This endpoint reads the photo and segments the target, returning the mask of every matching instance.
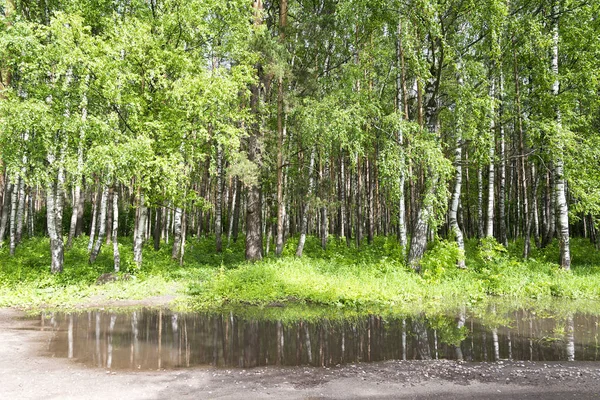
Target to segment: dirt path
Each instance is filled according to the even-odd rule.
[[[474,364],[445,361],[424,362],[412,361],[396,361],[329,368],[296,367],[292,368],[258,368],[245,370],[200,368],[168,371],[144,372],[114,372],[82,366],[69,360],[48,358],[40,355],[49,338],[49,333],[34,329],[35,323],[24,318],[20,311],[0,308],[0,399],[239,399],[350,399],[355,398],[392,399],[535,399],[600,399],[600,363],[535,363],[523,362]]]

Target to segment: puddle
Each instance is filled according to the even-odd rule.
[[[56,313],[43,313],[39,318],[40,329],[53,332],[46,348],[47,356],[70,358],[89,366],[113,369],[130,369],[149,370],[207,366],[234,368],[244,368],[269,365],[299,365],[330,366],[339,364],[388,360],[439,359],[462,359],[469,361],[526,360],[537,361],[597,361],[600,357],[598,317],[585,314],[571,314],[561,317],[538,316],[535,312],[520,310],[482,320],[463,312],[455,316],[447,316],[400,318],[384,318],[372,315],[344,320],[322,319],[316,322],[298,321],[292,322],[252,320],[229,314],[173,313],[167,310],[144,309],[125,313],[114,313],[98,311],[70,314]]]

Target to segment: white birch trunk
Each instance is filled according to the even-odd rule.
[[[173,220],[174,231],[173,238],[172,259],[177,260],[179,259],[181,243],[182,237],[181,239],[182,217],[182,208],[176,206],[175,210],[175,214]]]
[[[118,222],[119,218],[118,199],[118,192],[116,189],[113,194],[112,204],[113,210],[113,221],[112,232],[113,254],[114,266],[115,272],[119,272],[120,268],[120,256],[118,244]]]
[[[23,177],[24,175],[22,170],[22,176],[19,180],[18,195],[18,202],[16,216],[16,224],[15,241],[15,245],[17,245],[21,242],[23,230],[24,217],[26,200],[25,183]]]
[[[103,187],[101,199],[100,204],[100,211],[99,226],[98,235],[94,246],[92,251],[90,255],[89,262],[94,263],[101,250],[102,244],[105,238],[106,234],[107,221],[106,220],[108,204],[108,186],[105,184]]]
[[[457,264],[458,268],[465,268],[465,261],[464,257],[465,249],[463,233],[458,223],[457,215],[460,202],[460,198],[462,187],[462,139],[460,125],[457,129],[455,156],[455,170],[456,172],[454,189],[452,195],[449,213],[449,220],[450,226],[456,236],[456,240],[461,254]]]
[[[142,264],[143,256],[142,247],[143,249],[143,242],[144,228],[146,224],[147,210],[145,203],[144,195],[140,193],[139,198],[139,203],[138,207],[139,211],[139,215],[136,232],[134,240],[134,261],[138,268],[140,268]]]
[[[488,154],[489,158],[488,181],[488,190],[486,224],[486,237],[493,237],[494,233],[494,204],[495,164],[495,119],[495,109],[494,105],[495,97],[495,81],[493,77],[492,79],[490,91],[491,103],[491,109],[490,132],[492,139],[489,148],[489,152]]]
[[[400,246],[402,250],[403,260],[406,254],[407,244],[406,211],[406,205],[404,189],[405,187],[405,165],[403,131],[401,126],[397,133],[397,138],[400,154],[400,168],[398,180],[399,192],[398,207],[399,205],[398,216],[398,238]],[[396,96],[397,108],[403,121],[407,117],[404,112],[403,107],[403,76],[402,47],[402,25],[400,21],[397,30],[398,35],[396,53],[396,65],[397,69],[396,82]]]
[[[222,251],[222,232],[223,230],[222,223],[223,179],[223,155],[222,146],[217,142],[217,180],[216,178],[217,187],[215,203],[215,230],[216,252],[219,253]]]
[[[566,196],[566,188],[564,176],[563,144],[559,142],[559,148],[556,155],[555,166],[555,202],[557,217],[557,226],[560,248],[560,263],[562,268],[569,271],[571,263],[569,237],[569,225],[568,206]],[[555,77],[552,90],[555,99],[559,94],[560,83],[558,75],[559,71],[558,59],[559,53],[559,28],[558,24],[559,6],[558,0],[554,2],[553,9],[553,35],[552,72]],[[561,128],[561,115],[558,103],[556,106],[556,120],[559,131]]]
[[[91,253],[93,248],[95,235],[96,231],[96,226],[98,209],[99,195],[98,193],[94,193],[93,198],[93,206],[92,215],[91,226],[88,245],[88,253]]]
[[[16,179],[16,183],[13,187],[11,194],[11,201],[10,224],[10,233],[9,231],[10,239],[9,252],[11,256],[14,255],[16,247],[16,220],[18,204],[18,188],[20,179],[18,176]]]

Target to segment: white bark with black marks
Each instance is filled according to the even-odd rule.
[[[463,232],[459,225],[457,216],[460,203],[460,199],[462,188],[462,134],[461,134],[460,125],[457,129],[454,166],[456,171],[454,188],[452,195],[449,213],[449,224],[456,238],[457,244],[461,253],[456,265],[460,268],[465,268],[465,261],[464,257],[465,249]]]
[[[555,187],[555,202],[557,217],[557,227],[560,250],[560,261],[561,267],[565,270],[570,270],[571,263],[569,237],[569,226],[568,205],[566,197],[566,187],[564,175],[563,144],[559,142],[559,148],[555,157],[555,175],[554,179]],[[553,35],[552,58],[552,72],[555,78],[552,89],[552,93],[555,98],[559,95],[560,84],[559,77],[559,23],[558,18],[560,10],[559,3],[555,0],[553,7]],[[558,129],[561,130],[561,115],[559,106],[557,103],[555,112]]]
[[[10,210],[10,220],[9,233],[10,237],[9,252],[11,256],[14,255],[17,243],[16,238],[16,220],[18,204],[18,189],[20,180],[19,176],[14,179],[17,183],[13,186],[13,190],[11,191]]]
[[[92,201],[93,205],[91,225],[88,246],[88,253],[91,253],[93,248],[95,235],[96,231],[96,227],[98,210],[99,197],[99,193],[95,192],[92,196]]]
[[[100,211],[99,224],[98,235],[94,246],[92,251],[90,255],[89,262],[94,263],[101,250],[102,244],[106,236],[107,220],[108,197],[108,186],[103,184],[103,188],[100,203]]]
[[[486,230],[485,237],[493,237],[494,233],[494,203],[495,197],[494,195],[495,173],[495,111],[494,103],[495,99],[495,80],[492,78],[490,90],[491,106],[490,132],[491,136],[491,141],[488,152],[489,161],[488,172],[488,192],[487,203],[486,226]]]
[[[173,236],[172,259],[178,261],[181,249],[182,233],[182,217],[183,211],[181,207],[176,207],[173,222]]]
[[[219,253],[222,251],[222,233],[223,229],[222,224],[222,218],[223,186],[223,152],[221,144],[217,143],[216,147],[217,175],[216,182],[217,186],[215,204],[215,230],[216,252]]]
[[[135,230],[134,245],[134,262],[139,269],[142,265],[143,258],[143,254],[142,250],[143,248],[144,234],[144,227],[146,226],[147,210],[145,203],[144,195],[140,193],[139,197],[139,201],[138,205],[139,215],[137,222],[137,229]]]
[[[19,178],[18,197],[18,203],[16,215],[16,220],[15,245],[17,245],[21,242],[23,230],[24,218],[26,202],[26,198],[25,183],[23,177]],[[22,171],[23,176],[24,171]]]
[[[119,272],[120,268],[120,254],[118,244],[119,211],[118,204],[118,192],[115,190],[113,194],[112,202],[113,212],[112,234],[113,252],[114,268],[115,272]]]

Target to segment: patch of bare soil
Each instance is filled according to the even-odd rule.
[[[600,364],[579,362],[563,363],[517,362],[481,363],[463,363],[451,361],[392,361],[368,364],[358,364],[326,368],[300,367],[286,368],[270,367],[241,370],[201,368],[145,372],[116,372],[86,367],[66,359],[57,359],[40,356],[53,333],[40,330],[34,321],[26,319],[20,311],[0,308],[0,399],[176,399],[196,398],[219,399],[356,399],[360,398],[385,399],[522,399],[600,399]]]

